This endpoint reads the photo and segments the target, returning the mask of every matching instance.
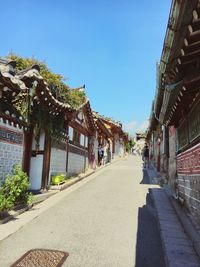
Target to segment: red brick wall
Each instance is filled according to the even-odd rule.
[[[178,155],[177,158],[177,173],[180,174],[199,174],[200,176],[200,144],[197,144],[197,145]]]
[[[198,218],[200,218],[200,144],[198,144],[193,147],[182,153],[177,156],[177,162],[178,184],[178,188],[179,194],[185,201],[186,205],[191,212]]]

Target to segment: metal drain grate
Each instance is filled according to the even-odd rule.
[[[38,249],[34,249],[27,252],[18,260],[13,264],[9,267],[61,267],[64,262],[69,255],[67,252],[58,251],[56,250]]]

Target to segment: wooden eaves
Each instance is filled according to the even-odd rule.
[[[168,58],[166,55],[166,49],[163,49],[161,61],[162,65],[161,71],[163,70],[162,74],[164,78],[163,88],[164,92],[160,100],[162,104],[158,113],[163,117],[162,123],[168,125],[178,125],[179,122],[187,113],[190,107],[195,100],[199,91],[200,83],[199,66],[200,52],[199,54],[200,30],[199,18],[200,10],[199,1],[173,1],[172,8],[179,2],[178,15],[174,21],[175,29],[168,24],[168,28],[164,46],[169,42]],[[177,85],[166,102],[165,96],[166,91],[166,86],[170,86],[174,84],[179,84]],[[173,31],[173,37],[170,43],[169,31]],[[174,9],[170,16],[172,21]]]

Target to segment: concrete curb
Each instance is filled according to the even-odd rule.
[[[200,267],[200,262],[194,249],[192,243],[186,234],[179,220],[175,211],[170,202],[167,195],[164,190],[165,189],[159,188],[161,189],[155,190],[150,189],[153,197],[157,215],[158,223],[161,235],[162,244],[164,252],[166,265],[168,267]]]
[[[150,189],[153,198],[157,216],[158,225],[160,230],[163,249],[165,257],[166,267],[199,267],[200,263],[196,249],[194,249],[194,245],[187,234],[183,223],[181,221],[177,211],[171,201],[173,198],[171,191],[169,193],[169,189],[165,188],[161,188],[157,189]],[[150,181],[159,174],[155,171],[149,172],[147,168],[147,172]],[[195,245],[199,247],[199,239],[195,238]],[[193,231],[193,237],[195,234]]]
[[[123,157],[123,158],[118,159],[113,162],[105,164],[104,166],[99,167],[94,170],[91,171],[87,173],[82,173],[75,177],[71,180],[61,185],[55,186],[57,185],[51,186],[48,188],[51,190],[56,190],[61,191],[80,181],[97,172],[102,170],[106,167],[110,166],[126,158],[127,157]]]
[[[17,211],[12,210],[8,213],[9,215],[2,219],[0,219],[0,225],[9,222],[9,221],[14,219],[19,215],[29,210],[34,206],[44,201],[48,198],[65,189],[66,189],[71,186],[89,176],[95,173],[95,171],[91,171],[93,172],[88,173],[85,175],[79,175],[67,183],[64,184],[59,186],[52,186],[52,188],[50,188],[51,192],[48,191],[47,193],[35,195],[35,198],[32,204],[32,205],[25,207]]]
[[[194,248],[199,257],[200,257],[200,236],[198,232],[192,222],[183,209],[180,205],[175,199],[171,197],[170,200],[178,216],[180,221],[184,228],[184,229],[190,238],[192,242]]]
[[[17,211],[12,210],[9,214],[8,216],[3,219],[0,220],[0,225],[8,222],[9,221],[14,219],[19,215],[25,212],[26,211],[30,210],[31,209],[33,205],[28,205],[30,206],[27,206]]]
[[[61,191],[78,182],[91,175],[96,172],[95,171],[94,169],[92,172],[91,170],[91,172],[84,175],[79,175],[75,177],[63,184],[59,185],[54,185],[49,187],[50,190],[56,190]]]

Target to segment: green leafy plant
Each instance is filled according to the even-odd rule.
[[[126,151],[128,152],[132,151],[131,150],[135,145],[135,141],[131,139],[125,144]]]
[[[46,82],[47,82],[52,94],[60,101],[64,102],[65,103],[69,103],[72,107],[76,108],[84,102],[86,98],[84,90],[83,92],[82,92],[74,90],[70,90],[69,86],[65,83],[65,79],[62,75],[54,73],[49,69],[45,63],[38,60],[33,57],[31,58],[24,58],[12,53],[7,56],[7,57],[12,60],[16,60],[16,69],[20,71],[31,67],[34,65],[39,65],[40,69],[40,74]],[[27,97],[26,93],[24,93],[18,97],[20,97],[20,98],[18,102],[21,102],[18,106],[16,101],[16,104],[17,108],[22,110],[25,113],[22,103],[22,102],[27,101]]]
[[[7,176],[3,184],[0,189],[0,209],[1,211],[8,210],[12,209],[14,206],[28,204],[28,205],[32,203],[33,199],[32,194],[26,190],[28,190],[30,185],[29,183],[27,174],[22,171],[20,166],[18,165],[14,165],[13,168],[12,174]]]

